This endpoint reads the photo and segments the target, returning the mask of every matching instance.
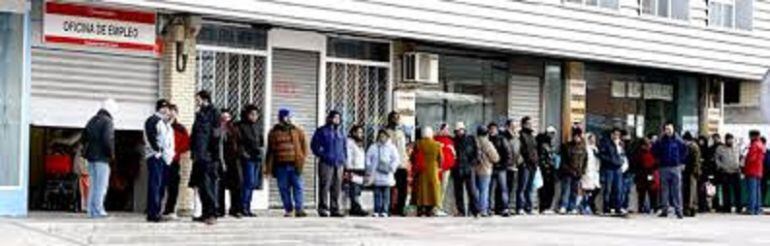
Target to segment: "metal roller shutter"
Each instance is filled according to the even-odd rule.
[[[114,98],[119,103],[119,111],[115,116],[116,127],[120,129],[140,129],[145,118],[153,112],[153,106],[159,95],[159,62],[155,57],[129,55],[112,53],[93,53],[81,51],[43,47],[36,47],[32,49],[31,123],[37,125],[73,127],[83,127],[88,119],[98,110],[102,101],[107,98]]]
[[[276,123],[278,110],[282,108],[290,109],[293,113],[293,122],[303,128],[307,136],[308,144],[317,126],[318,108],[319,53],[284,49],[274,49],[272,53],[272,96],[271,125]],[[303,171],[304,187],[304,202],[306,207],[314,207],[316,203],[316,163],[311,153],[307,160]],[[280,196],[275,179],[271,179],[269,202],[271,207],[281,207]]]
[[[533,129],[540,129],[541,125],[542,112],[541,89],[540,78],[533,76],[512,75],[509,83],[508,94],[510,102],[508,111],[509,117],[515,120],[518,120],[525,116],[528,116],[532,119]]]

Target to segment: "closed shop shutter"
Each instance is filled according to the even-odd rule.
[[[508,113],[511,119],[518,120],[526,116],[530,117],[534,129],[540,129],[541,125],[542,113],[541,88],[540,78],[533,76],[512,75],[510,80],[508,96],[510,101]]]
[[[306,133],[308,144],[317,126],[318,108],[319,53],[285,49],[274,49],[272,53],[272,107],[270,120],[272,125],[276,123],[278,110],[284,108],[291,110],[294,116],[292,119],[294,123],[302,128]],[[316,167],[314,158],[311,153],[306,161],[302,176],[304,183],[304,206],[309,207],[314,207],[316,202]],[[280,196],[275,179],[271,179],[269,202],[271,207],[281,207]]]
[[[83,127],[90,117],[96,113],[104,99],[112,98],[118,102],[119,112],[114,116],[116,127],[120,129],[140,129],[145,118],[153,112],[153,106],[159,95],[159,66],[157,58],[148,56],[133,56],[128,54],[108,53],[94,53],[75,50],[60,49],[45,47],[34,47],[32,54],[31,123],[40,126]]]

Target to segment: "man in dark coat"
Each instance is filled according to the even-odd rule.
[[[114,100],[108,99],[103,104],[101,109],[90,119],[85,128],[82,137],[84,149],[84,157],[88,162],[88,171],[90,179],[88,198],[88,214],[89,218],[102,218],[108,216],[104,207],[104,201],[109,183],[110,161],[115,159],[114,134],[114,128],[112,115],[117,109],[117,105]]]
[[[216,185],[218,178],[217,174],[219,154],[218,144],[221,134],[219,130],[219,113],[211,103],[211,97],[208,91],[201,91],[196,94],[196,103],[198,108],[192,130],[191,143],[191,148],[193,163],[193,168],[190,180],[190,186],[198,188],[198,194],[200,198],[202,206],[202,216],[192,220],[203,222],[209,225],[216,224],[217,196]]]
[[[523,158],[523,162],[519,168],[516,193],[517,198],[516,203],[517,214],[521,214],[525,212],[530,215],[532,211],[532,197],[531,197],[533,181],[539,162],[539,157],[537,141],[535,139],[530,117],[526,116],[521,119],[521,126],[522,128],[519,134],[520,142],[520,154]]]
[[[554,155],[556,151],[553,141],[556,136],[556,129],[550,125],[545,133],[538,134],[536,140],[538,145],[539,161],[539,166],[543,181],[543,186],[538,191],[538,207],[541,214],[552,208],[552,204],[554,200],[555,193],[556,173],[556,165]]]
[[[559,172],[561,179],[561,192],[559,213],[561,214],[570,213],[575,211],[578,192],[579,182],[581,177],[584,173],[587,160],[587,148],[580,128],[576,128],[572,130],[572,139],[561,148],[562,156],[562,164],[559,170]]]
[[[684,215],[690,217],[695,217],[698,210],[698,179],[701,174],[701,151],[694,137],[688,132],[683,136],[687,149],[687,153],[685,163],[685,167],[682,179],[684,204]]]
[[[507,217],[510,215],[507,206],[509,202],[509,188],[507,185],[507,170],[513,160],[512,152],[510,143],[507,138],[502,135],[497,124],[491,122],[488,126],[489,132],[489,139],[492,143],[500,158],[498,162],[494,163],[493,167],[492,180],[490,184],[490,194],[500,193],[501,197],[499,202],[502,204],[495,204],[495,213]],[[490,204],[492,204],[495,196],[490,196]]]
[[[239,154],[241,162],[243,182],[241,198],[242,215],[249,217],[255,217],[251,210],[252,195],[254,189],[260,189],[262,183],[261,150],[263,143],[261,132],[259,128],[258,116],[259,112],[257,107],[253,105],[246,105],[242,113],[241,119],[237,126],[239,138]]]
[[[476,142],[473,136],[467,135],[464,122],[457,122],[455,128],[455,136],[453,140],[455,147],[456,154],[455,165],[450,173],[453,180],[456,208],[458,212],[457,216],[477,215],[474,203],[477,199],[477,190],[475,187],[475,176],[473,173],[473,166],[478,162],[478,151]],[[467,200],[469,205],[467,210],[466,207],[465,192],[468,196]]]
[[[601,165],[600,170],[601,174],[603,199],[603,213],[607,214],[611,213],[613,209],[616,214],[622,214],[621,208],[622,198],[622,167],[625,161],[626,156],[623,144],[621,138],[621,129],[615,128],[609,133],[609,139],[605,139],[602,143],[600,148],[599,157],[601,161]]]
[[[233,122],[233,116],[229,109],[220,109],[220,128],[221,136],[218,143],[219,154],[218,165],[219,182],[217,186],[218,200],[218,204],[217,217],[223,217],[225,213],[225,190],[230,190],[230,209],[226,212],[237,219],[242,216],[241,198],[242,172],[238,157],[238,132]]]
[[[665,125],[663,133],[660,140],[653,145],[653,152],[659,162],[659,166],[661,178],[661,203],[662,211],[659,217],[667,217],[668,213],[669,207],[673,207],[678,219],[683,219],[682,190],[682,174],[683,166],[686,160],[687,148],[683,141],[675,134],[674,126],[671,122]]]

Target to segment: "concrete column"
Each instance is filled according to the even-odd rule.
[[[190,131],[193,122],[195,113],[195,104],[194,97],[196,86],[196,38],[195,36],[197,27],[193,24],[195,17],[171,17],[169,23],[165,28],[166,32],[162,35],[164,48],[161,56],[162,62],[161,93],[161,97],[169,100],[178,106],[179,110],[179,121]],[[181,167],[181,174],[180,189],[177,206],[178,215],[187,216],[192,215],[194,194],[192,189],[187,186],[192,168],[192,163],[189,152],[182,155],[180,163]],[[178,41],[182,41],[183,48],[186,54],[186,61],[184,61],[184,56],[179,55],[177,51],[177,45]],[[181,60],[180,69],[184,63],[184,70],[180,71],[177,68],[177,60]],[[184,31],[175,31],[174,25],[181,25]]]

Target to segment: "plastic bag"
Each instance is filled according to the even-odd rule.
[[[532,185],[534,190],[537,190],[543,187],[544,182],[543,181],[543,177],[540,169],[539,166],[536,170],[533,180]]]

